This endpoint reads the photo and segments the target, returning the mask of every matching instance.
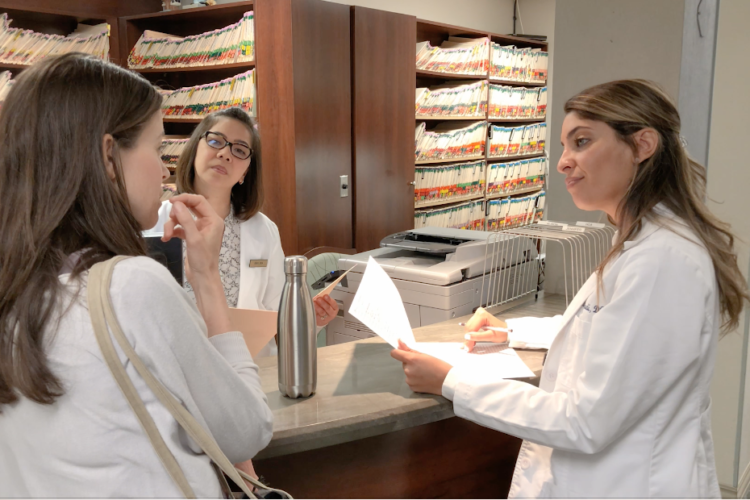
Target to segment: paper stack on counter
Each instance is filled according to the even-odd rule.
[[[502,378],[518,378],[533,377],[534,373],[529,369],[514,350],[500,345],[479,345],[471,352],[465,351],[461,342],[431,343],[417,343],[414,336],[398,290],[392,280],[378,263],[371,256],[363,277],[349,311],[353,315],[374,332],[395,348],[397,348],[399,339],[411,349],[431,355],[454,366],[470,365],[480,371],[489,370],[496,374],[500,371]]]

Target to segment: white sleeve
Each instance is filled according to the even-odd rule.
[[[528,317],[511,319],[504,320],[509,328],[513,331],[508,334],[509,346],[513,348],[544,349],[549,349],[552,342],[559,331],[562,319],[562,315],[558,315],[553,317],[543,318]]]
[[[548,392],[520,381],[495,379],[473,373],[470,368],[452,368],[444,384],[443,394],[452,395],[456,415],[509,434],[549,447],[583,453],[595,453],[603,449],[636,423],[657,403],[669,394],[676,401],[686,401],[693,385],[689,379],[696,370],[701,351],[701,332],[707,310],[707,288],[710,283],[701,267],[673,249],[645,249],[639,252],[635,247],[620,258],[628,259],[616,279],[611,301],[595,314],[590,313],[590,334],[582,358],[581,376],[572,382],[568,392]]]
[[[278,311],[281,295],[285,281],[284,263],[285,257],[281,244],[280,238],[277,226],[273,223],[272,227],[273,231],[273,239],[272,248],[268,260],[268,283],[264,295],[261,299],[262,304],[266,310]]]
[[[253,361],[240,332],[228,332],[208,339],[206,326],[196,306],[165,268],[150,258],[140,257],[127,260],[117,265],[114,272],[111,288],[114,309],[124,331],[137,353],[152,372],[199,420],[204,420],[208,430],[231,461],[237,463],[251,458],[271,441],[273,416],[262,389],[257,366]]]

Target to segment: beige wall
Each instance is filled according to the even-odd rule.
[[[333,2],[359,6],[411,15],[421,19],[443,23],[501,34],[512,33],[513,0],[359,0],[327,0]]]
[[[683,19],[683,0],[565,0],[556,2],[553,45],[554,75],[551,87],[552,102],[547,143],[550,156],[550,175],[547,189],[548,219],[564,221],[602,221],[606,220],[599,212],[584,212],[577,209],[565,188],[562,176],[555,169],[562,152],[559,137],[564,116],[563,107],[566,100],[576,93],[592,85],[621,78],[646,78],[659,82],[676,100],[679,88]],[[526,29],[535,22],[548,23],[549,3],[542,0],[521,0],[520,4]],[[551,292],[561,292],[563,288],[562,266],[555,248],[549,249],[545,289]]]
[[[750,49],[750,32],[747,28],[750,17],[750,3],[746,0],[720,0],[719,12],[708,164],[708,184],[709,206],[716,215],[731,224],[736,235],[745,242],[738,245],[740,268],[746,273],[750,264],[750,252],[747,244],[750,240],[750,199],[747,194],[750,183],[750,167],[745,143],[750,106],[748,53]],[[744,317],[740,328],[720,341],[712,390],[713,406],[712,418],[717,457],[717,467],[722,485],[734,487],[738,478],[750,463],[750,393],[750,382],[745,385],[743,420],[740,419],[740,396],[742,373],[743,339],[747,334],[749,318]],[[741,444],[736,438],[744,432]]]

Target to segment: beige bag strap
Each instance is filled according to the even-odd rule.
[[[90,269],[88,287],[89,307],[95,332],[110,369],[140,421],[170,475],[186,497],[194,499],[194,495],[181,469],[159,434],[143,403],[118,358],[107,330],[108,326],[123,351],[152,391],[187,433],[199,446],[209,458],[251,498],[255,498],[243,479],[260,488],[276,491],[291,498],[286,492],[269,488],[242,471],[237,470],[221,450],[213,438],[180,403],[153,375],[139,358],[123,333],[114,313],[109,292],[112,275],[115,264],[128,257],[116,257],[108,261],[96,264]],[[158,438],[147,429],[148,420],[155,431]],[[124,389],[129,385],[131,389]],[[105,348],[108,343],[109,349]]]

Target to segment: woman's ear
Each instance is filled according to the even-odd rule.
[[[644,128],[634,133],[633,137],[636,148],[636,156],[641,163],[654,155],[659,143],[659,134],[652,128]]]
[[[103,160],[109,177],[113,182],[116,178],[116,169],[114,159],[115,140],[111,134],[105,134],[102,141],[102,148]]]

